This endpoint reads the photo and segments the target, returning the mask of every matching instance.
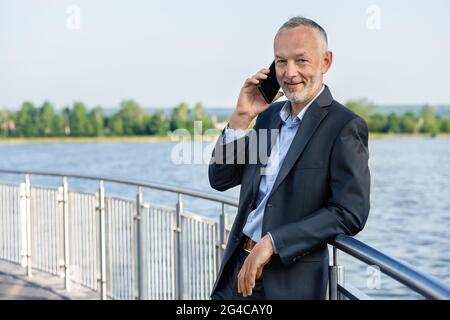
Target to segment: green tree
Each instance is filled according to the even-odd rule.
[[[207,114],[204,110],[202,104],[199,102],[195,104],[195,105],[192,112],[191,121],[189,128],[190,131],[193,135],[194,129],[194,121],[201,121],[202,123],[202,133],[211,128],[213,128],[213,125]]]
[[[407,112],[401,117],[400,124],[400,128],[401,132],[408,133],[415,133],[417,129],[417,125],[418,121],[415,115],[411,112]]]
[[[428,133],[432,136],[436,136],[439,131],[439,120],[436,116],[435,109],[428,105],[425,105],[422,110],[421,115],[422,113],[422,125],[420,129],[420,132],[424,133]]]
[[[24,102],[21,107],[20,111],[17,113],[16,120],[16,127],[17,135],[27,137],[35,136],[37,132],[36,127],[37,108],[30,102]]]
[[[55,113],[53,105],[50,102],[46,101],[44,103],[38,111],[37,126],[37,135],[40,136],[50,136],[54,135],[55,128],[54,127],[54,121]]]
[[[377,113],[370,116],[369,115],[368,126],[370,132],[386,132],[387,130],[387,126],[388,120],[386,116],[382,114],[378,113]]]
[[[400,131],[400,120],[397,114],[392,112],[392,113],[389,114],[387,118],[387,130],[385,131],[392,133],[399,133]]]
[[[190,111],[188,106],[186,102],[181,102],[172,112],[170,122],[170,130],[173,131],[179,128],[189,129]]]
[[[110,120],[109,123],[109,129],[110,135],[115,136],[120,136],[124,134],[124,128],[122,119],[117,112]]]
[[[67,129],[69,128],[68,121],[65,117],[63,113],[62,112],[60,113],[56,113],[53,118],[53,125],[52,123],[53,131],[53,135],[56,136],[63,136],[67,135],[66,132],[66,127]]]
[[[5,136],[8,134],[7,126],[9,118],[8,116],[8,112],[5,110],[0,110],[0,135]]]
[[[72,112],[71,112],[69,117],[70,133],[71,136],[85,136],[90,135],[92,131],[92,127],[90,123],[87,111],[85,105],[81,102],[75,102],[73,108]]]
[[[120,111],[113,116],[111,129],[115,135],[125,135],[144,134],[146,127],[146,115],[144,109],[138,104],[133,100],[126,100],[121,103]]]
[[[375,108],[373,103],[364,98],[362,99],[350,100],[345,104],[347,108],[348,108],[358,115],[362,117],[366,122],[369,122],[369,116],[373,113]]]
[[[441,120],[441,122],[440,131],[444,133],[450,133],[450,117],[446,117]]]
[[[101,107],[94,107],[89,114],[92,130],[92,135],[96,136],[100,136],[104,135],[104,120],[103,113]]]
[[[148,123],[147,124],[147,131],[149,134],[163,136],[167,135],[169,128],[169,124],[163,112],[159,111],[153,114],[149,119]]]

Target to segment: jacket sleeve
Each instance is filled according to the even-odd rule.
[[[230,142],[227,142],[231,139],[226,139],[224,135],[227,129],[224,129],[220,137],[219,137],[213,150],[208,170],[208,174],[211,187],[219,191],[225,191],[241,183],[243,168],[248,158],[248,152],[249,136],[247,135],[237,134],[235,139]]]
[[[330,241],[339,234],[344,234],[353,236],[363,229],[368,217],[370,206],[370,174],[368,166],[369,153],[368,148],[368,129],[364,119],[357,117],[348,122],[342,129],[334,143],[330,160],[330,178],[329,182],[330,196],[325,206],[298,221],[281,226],[270,231],[282,263],[287,265],[308,254],[311,250]]]

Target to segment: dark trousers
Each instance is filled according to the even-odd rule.
[[[255,286],[252,291],[252,295],[245,297],[237,291],[237,277],[244,262],[249,253],[243,249],[245,241],[248,238],[244,236],[240,244],[228,262],[224,269],[220,280],[214,293],[211,297],[211,300],[265,300],[266,298],[264,290],[262,277],[255,281]]]

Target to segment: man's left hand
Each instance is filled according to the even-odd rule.
[[[252,295],[252,290],[255,286],[255,281],[261,277],[264,266],[269,262],[271,257],[274,253],[272,241],[270,236],[266,234],[255,246],[251,251],[245,260],[238,275],[237,282],[238,280],[238,293],[241,293],[245,297]]]

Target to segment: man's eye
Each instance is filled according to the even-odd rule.
[[[297,61],[303,63],[308,61],[305,59],[298,59]]]
[[[276,62],[279,64],[284,63],[285,63],[285,60],[277,60]]]

